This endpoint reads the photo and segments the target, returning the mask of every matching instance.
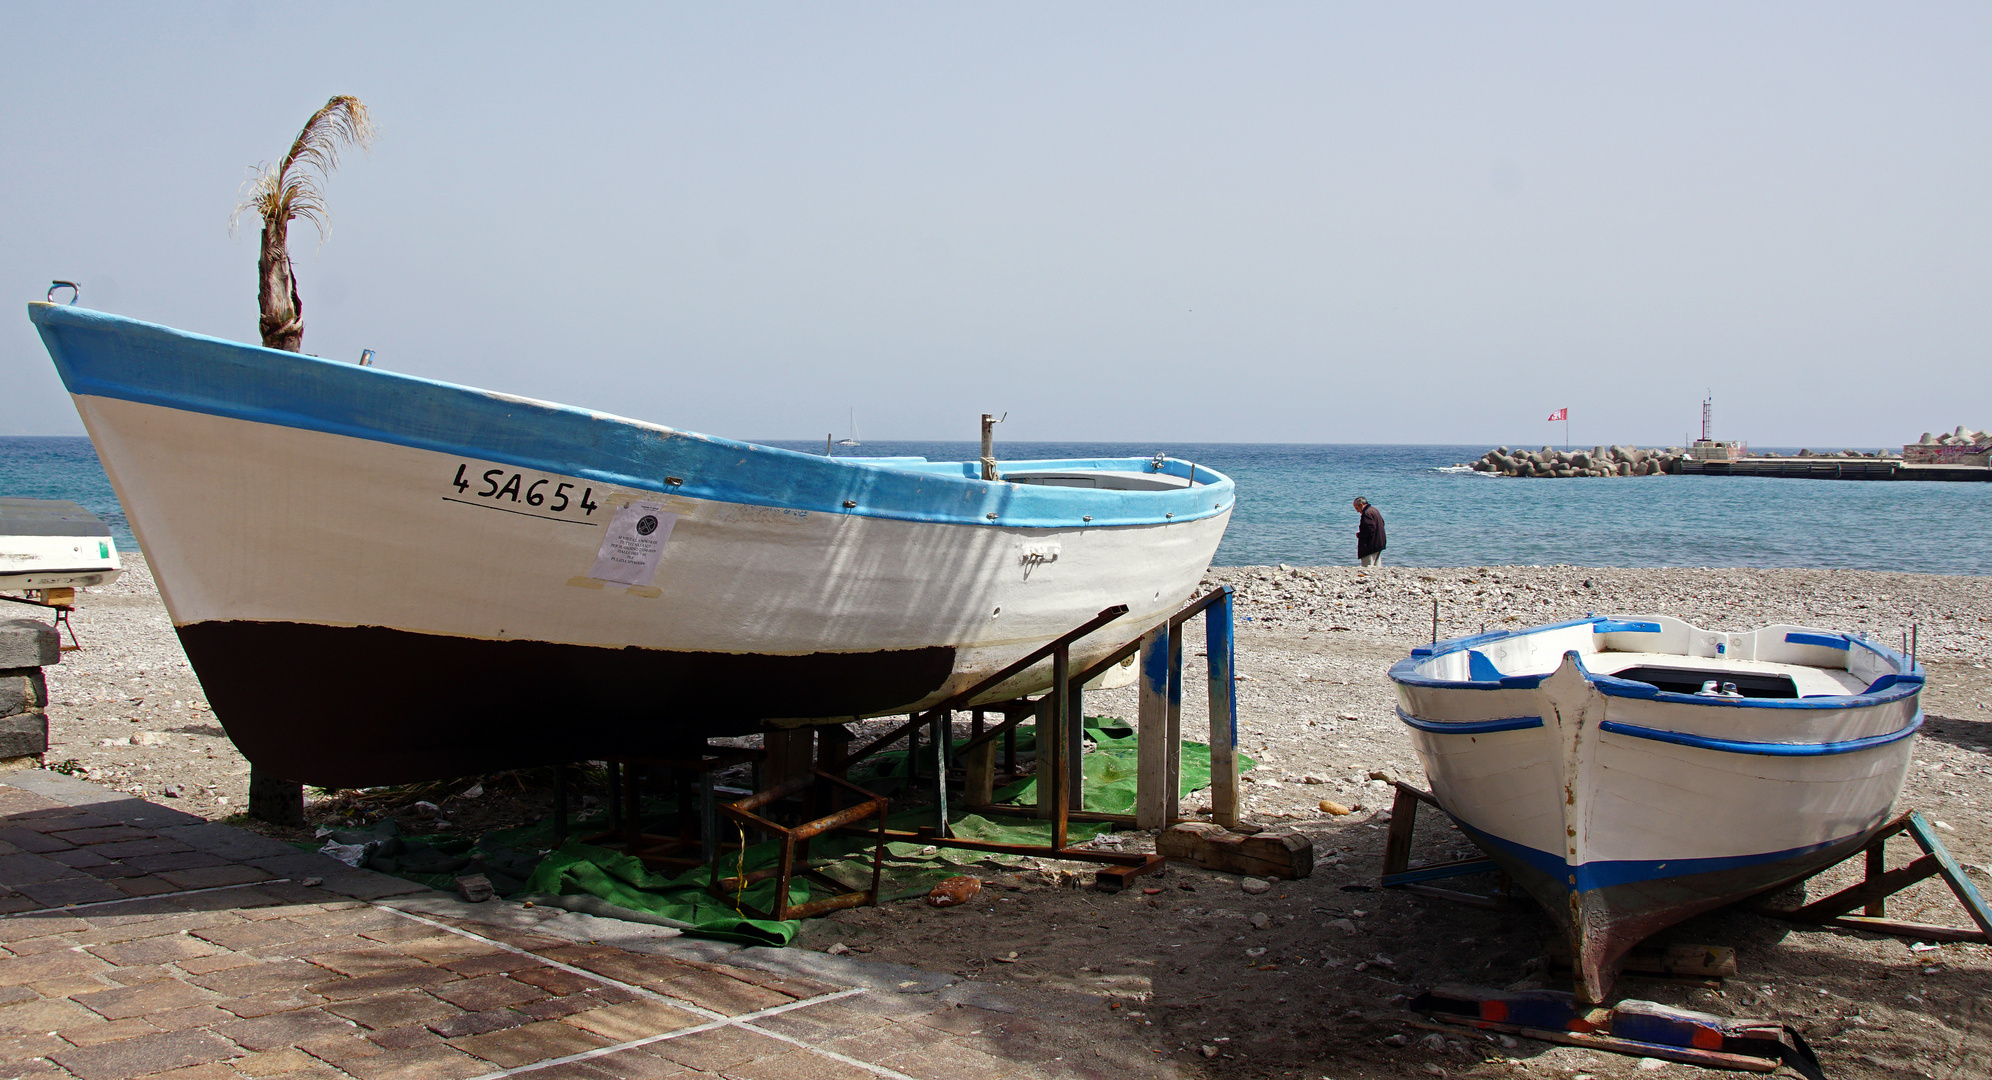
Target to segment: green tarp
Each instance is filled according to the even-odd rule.
[[[718,898],[706,891],[711,872],[704,865],[674,874],[653,871],[628,854],[571,839],[552,851],[552,821],[488,834],[474,843],[456,836],[400,836],[391,819],[368,831],[335,831],[330,839],[343,844],[373,844],[364,865],[449,891],[461,874],[483,873],[504,896],[593,897],[602,901],[583,910],[640,912],[702,936],[750,944],[785,945],[799,932],[799,922],[754,918],[747,909],[769,910],[776,885],[771,880],[750,886],[736,898]],[[1085,810],[1128,814],[1134,809],[1137,766],[1136,735],[1126,721],[1087,716],[1083,733],[1090,744],[1082,759]],[[1026,858],[911,843],[888,842],[881,877],[881,901],[926,894],[937,881],[977,865],[1016,865]],[[852,888],[869,888],[874,840],[849,835],[820,838],[811,845],[811,865]],[[1051,824],[1023,816],[997,818],[951,813],[950,830],[956,837],[1014,844],[1049,845]],[[882,794],[897,791],[906,785],[906,753],[897,751],[875,755],[852,769],[852,780]],[[774,866],[780,844],[765,842],[722,855],[722,877]],[[1185,741],[1181,753],[1181,795],[1209,785],[1208,747]],[[1034,805],[1035,779],[1010,785],[994,793],[997,804]],[[901,811],[888,821],[899,829],[934,823],[932,806]],[[1067,830],[1070,844],[1090,839],[1111,828],[1103,823],[1071,822]],[[669,799],[645,804],[645,821],[669,819],[676,811]],[[607,827],[599,816],[570,824],[570,834],[591,835]],[[810,884],[791,882],[791,903],[809,900]],[[1031,750],[1035,732],[1028,726],[1018,729],[1019,751]],[[1241,772],[1255,763],[1241,754]],[[929,774],[932,759],[922,752]]]

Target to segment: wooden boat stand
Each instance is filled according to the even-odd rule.
[[[1072,644],[1126,614],[1124,604],[1105,609],[1087,622],[841,758],[844,769],[904,738],[909,741],[909,762],[918,758],[917,733],[927,728],[936,783],[935,824],[911,830],[885,830],[886,838],[949,848],[1102,863],[1094,883],[1111,891],[1166,864],[1162,856],[1071,847],[1067,834],[1070,821],[1104,821],[1144,828],[1163,828],[1179,820],[1180,767],[1181,626],[1199,613],[1206,616],[1214,816],[1222,823],[1237,823],[1238,788],[1232,588],[1226,585],[1202,596],[1132,641],[1077,673],[1070,666]],[[1137,653],[1141,657],[1140,760],[1137,776],[1137,813],[1132,816],[1083,810],[1082,729],[1084,685]],[[1049,845],[1013,844],[956,837],[948,830],[950,757],[964,764],[964,808],[983,814],[1030,815],[1050,821],[1052,836]],[[1002,712],[1002,722],[976,731],[958,751],[953,747],[953,714],[978,697],[1048,657],[1053,666],[1052,688],[1038,699],[1007,702],[977,710]],[[1036,720],[1039,796],[1035,808],[993,805],[995,754],[999,739],[1014,769],[1015,728],[1029,717]]]
[[[1911,811],[1895,819],[1874,836],[1861,851],[1866,865],[1863,882],[1792,910],[1761,903],[1751,909],[1759,914],[1799,923],[1844,928],[1932,941],[1992,942],[1992,910],[1919,812]],[[1891,920],[1886,918],[1886,897],[1933,876],[1941,876],[1978,928],[1969,929]],[[1886,843],[1891,839],[1906,832],[1924,853],[1903,867],[1886,870]],[[1849,914],[1857,907],[1864,909],[1861,915]]]
[[[814,768],[800,764],[815,733],[802,728],[804,739],[768,737],[762,750],[705,746],[691,756],[610,759],[612,798],[610,831],[586,838],[588,842],[612,841],[649,864],[714,865],[716,878],[725,841],[717,835],[721,816],[783,842],[778,866],[746,875],[747,883],[778,877],[777,920],[876,902],[879,854],[874,855],[874,888],[790,907],[786,883],[798,876],[844,888],[795,861],[807,858],[807,840],[831,830],[874,834],[855,823],[877,812],[879,843],[897,839],[940,847],[1098,863],[1096,884],[1111,891],[1166,864],[1162,856],[1072,847],[1067,836],[1070,821],[1104,821],[1145,829],[1163,829],[1179,821],[1183,623],[1202,613],[1206,624],[1213,818],[1225,826],[1238,824],[1237,722],[1232,588],[1214,589],[1082,671],[1071,670],[1071,645],[1127,613],[1124,604],[1113,607],[853,751],[841,726],[823,727],[823,746]],[[1135,815],[1087,811],[1083,807],[1083,685],[1136,654],[1140,657],[1139,758]],[[888,828],[870,801],[785,827],[760,811],[805,796],[815,805],[828,805],[826,783],[886,805],[844,778],[850,766],[904,739],[909,745],[909,776],[917,776],[922,729],[928,734],[935,788],[935,824],[910,830]],[[1034,816],[1051,822],[1050,844],[1013,844],[956,837],[948,829],[951,757],[963,763],[963,806],[978,813]],[[640,832],[640,776],[644,768],[668,768],[678,774],[681,799],[695,776],[699,799],[696,835],[684,813],[675,837]],[[1001,744],[1009,771],[1015,772],[1017,726],[1036,719],[1039,798],[1035,808],[992,804],[997,745]],[[974,731],[958,752],[953,744],[953,715],[979,696],[1049,657],[1054,685],[1040,697],[972,707]],[[751,759],[770,776],[770,790],[727,801],[715,799],[714,774]],[[567,811],[564,769],[556,781],[556,837],[565,840]],[[713,884],[716,892],[738,893],[744,886],[738,875]],[[992,711],[1004,719],[988,727]]]
[[[1416,867],[1410,865],[1410,854],[1419,806],[1423,803],[1439,809],[1434,795],[1401,781],[1394,781],[1395,794],[1387,836],[1380,885],[1485,908],[1500,908],[1516,898],[1510,877],[1491,859],[1484,856]],[[1477,894],[1423,884],[1428,881],[1485,872],[1500,873],[1498,891],[1492,895]]]

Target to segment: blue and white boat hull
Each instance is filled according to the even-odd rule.
[[[1485,634],[1421,649],[1392,668],[1404,720],[1441,807],[1546,908],[1570,936],[1582,993],[1603,1001],[1625,953],[1645,937],[1688,917],[1779,886],[1856,851],[1888,820],[1906,775],[1920,714],[1921,670],[1884,647],[1829,631],[1778,625],[1742,634],[1705,631],[1662,616],[1629,620],[1596,618],[1514,633]],[[1724,681],[1740,685],[1737,697],[1721,694]],[[1683,692],[1712,680],[1715,693]]]
[[[260,770],[303,782],[352,787],[615,754],[656,754],[706,737],[908,711],[941,701],[1116,603],[1130,613],[1074,647],[1075,664],[1103,655],[1185,602],[1208,565],[1231,513],[1233,486],[1222,474],[1170,460],[1004,462],[1002,481],[981,481],[977,464],[826,458],[702,436],[626,419],[188,334],[78,309],[36,303],[30,308],[125,508],[187,653],[227,731]],[[983,700],[1004,700],[1048,685],[1048,663],[1010,680]],[[610,566],[616,543],[637,554]]]

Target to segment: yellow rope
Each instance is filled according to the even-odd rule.
[[[745,885],[744,862],[746,844],[743,825],[736,821],[736,829],[739,835],[739,855],[736,873],[736,895],[734,904],[736,915],[744,915],[741,909],[741,903]]]

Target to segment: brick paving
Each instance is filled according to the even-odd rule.
[[[0,1078],[362,1080],[595,1080],[722,1076],[742,1080],[990,1080],[1099,1075],[1177,1077],[1179,1066],[1140,1045],[1057,1030],[1043,1022],[1043,1002],[961,986],[933,973],[794,950],[748,949],[676,936],[674,931],[498,902],[472,906],[412,884],[50,773],[0,774]]]

